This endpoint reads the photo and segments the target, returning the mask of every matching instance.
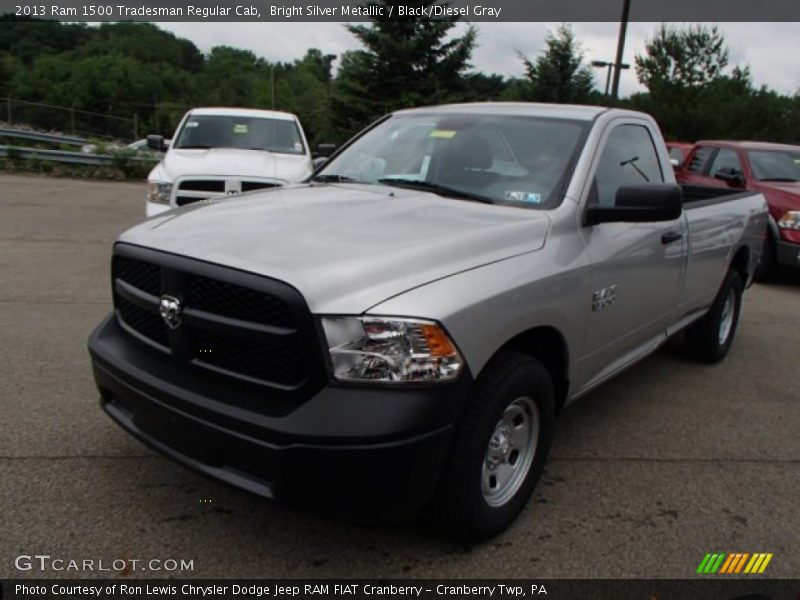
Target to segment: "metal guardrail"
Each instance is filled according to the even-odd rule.
[[[43,133],[27,130],[0,128],[0,137],[16,138],[21,139],[61,144],[81,146],[87,144],[88,140],[80,137]]]
[[[114,159],[112,155],[89,154],[85,153],[56,150],[47,150],[31,148],[11,147],[4,145],[0,145],[0,158],[4,158],[10,155],[15,155],[22,159],[33,159],[46,160],[67,163],[89,165],[111,165]],[[147,162],[158,162],[151,158],[130,156],[125,158],[129,160]]]

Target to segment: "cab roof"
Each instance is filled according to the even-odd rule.
[[[742,141],[720,140],[701,140],[696,143],[697,146],[706,145],[736,147],[746,150],[781,150],[798,151],[800,146],[796,145],[756,141]]]
[[[270,118],[280,120],[297,120],[295,114],[280,111],[276,111],[233,107],[200,107],[194,108],[189,111],[192,115],[196,115],[200,116],[205,115],[227,116],[257,118]]]
[[[545,117],[586,121],[591,121],[601,114],[612,111],[621,115],[642,116],[642,113],[619,109],[612,109],[602,106],[515,102],[484,102],[480,103],[468,103],[443,105],[399,110],[394,114],[438,114],[450,112],[458,112],[464,114],[488,114]]]

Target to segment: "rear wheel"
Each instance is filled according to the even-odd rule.
[[[453,453],[437,502],[438,523],[451,537],[471,541],[484,539],[505,529],[516,517],[525,505],[541,474],[551,441],[555,401],[552,381],[546,369],[536,360],[520,353],[505,351],[493,359],[477,382],[477,391],[456,437]]]
[[[731,270],[727,274],[715,300],[707,314],[688,329],[686,335],[686,351],[692,357],[702,361],[711,363],[720,361],[728,352],[733,341],[738,323],[741,306],[742,289],[742,281],[740,275],[735,271]]]

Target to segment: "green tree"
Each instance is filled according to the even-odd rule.
[[[363,50],[345,53],[342,57],[333,103],[340,131],[351,133],[383,114],[399,108],[452,101],[462,99],[466,88],[463,76],[470,68],[470,58],[475,45],[477,32],[472,26],[460,37],[447,38],[455,24],[455,20],[425,19],[391,20],[388,16],[374,16],[370,24],[347,25],[348,30],[365,46]],[[382,0],[370,2],[369,6],[387,7],[397,5],[409,5],[408,0]],[[413,0],[410,4],[416,7],[430,7],[436,0]]]
[[[637,77],[641,83],[651,91],[665,85],[674,85],[684,87],[697,87],[705,85],[722,76],[728,64],[728,49],[723,35],[716,26],[695,25],[685,29],[662,25],[653,38],[647,41],[644,54],[635,56],[635,66]]]
[[[703,138],[785,140],[796,135],[790,128],[791,101],[765,88],[754,89],[749,67],[730,66],[726,41],[719,28],[699,25],[681,29],[662,25],[651,40],[646,41],[645,52],[635,57],[637,78],[648,89],[647,93],[637,94],[630,99],[629,106],[654,114],[667,138],[692,141]]]
[[[534,60],[520,54],[526,71],[527,83],[516,86],[516,93],[523,99],[542,102],[565,103],[585,103],[589,101],[594,84],[592,70],[584,63],[584,54],[580,43],[576,39],[573,31],[568,25],[562,25],[555,31],[548,34],[545,48]]]
[[[251,106],[256,98],[260,100],[259,104],[268,106],[270,95],[271,65],[251,52],[226,46],[217,46],[212,49],[207,57],[204,69],[198,76],[198,91],[197,104],[237,106]]]

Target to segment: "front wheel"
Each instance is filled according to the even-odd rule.
[[[551,379],[546,369],[536,360],[520,353],[504,351],[493,359],[478,380],[476,393],[457,434],[452,457],[437,502],[438,523],[451,536],[468,542],[487,538],[505,529],[523,509],[541,474],[550,445],[554,420],[555,396]]]
[[[738,323],[741,306],[742,291],[743,287],[740,275],[735,271],[731,270],[727,274],[713,303],[707,314],[688,329],[686,337],[686,351],[692,357],[702,361],[712,363],[720,361],[728,352],[732,343]]]

